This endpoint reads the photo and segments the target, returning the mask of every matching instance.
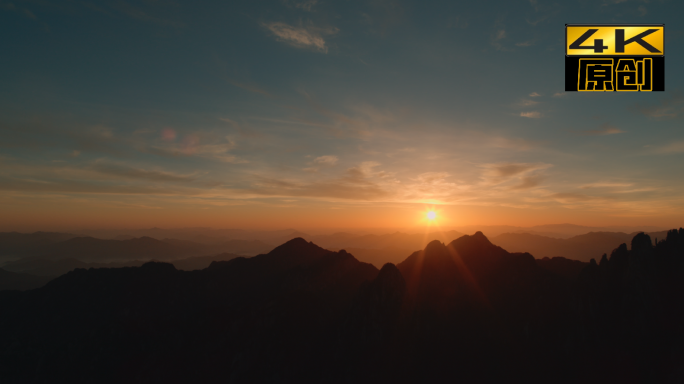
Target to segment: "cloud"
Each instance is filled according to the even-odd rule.
[[[534,92],[530,94],[529,93],[529,97],[539,97],[542,95],[536,92]]]
[[[639,15],[643,17],[644,16],[648,13],[648,12],[645,6],[641,5],[643,6],[639,6],[638,9]]]
[[[323,34],[332,35],[336,34],[339,30],[333,27],[323,29],[310,26],[306,28],[292,26],[282,22],[274,22],[262,25],[275,35],[276,39],[298,48],[309,48],[320,52],[327,53],[328,49],[326,42],[322,36]]]
[[[490,176],[498,178],[505,178],[525,173],[534,170],[548,168],[550,165],[542,164],[518,163],[498,163],[496,164],[487,164],[483,166],[487,171]]]
[[[373,168],[377,167],[380,163],[372,162],[363,162],[357,166],[347,169],[341,177],[329,180],[309,182],[301,181],[280,180],[275,178],[269,178],[259,177],[251,188],[247,192],[262,196],[295,197],[308,197],[338,200],[375,201],[390,198],[391,193],[380,186],[373,178],[383,172],[373,172]]]
[[[366,178],[373,176],[373,168],[374,168],[380,165],[380,163],[373,161],[367,161],[363,162],[357,166],[350,168],[346,171],[346,180],[352,180],[357,182]]]
[[[530,150],[531,149],[540,146],[545,143],[538,141],[532,141],[520,138],[515,138],[495,137],[490,140],[490,146],[497,148],[504,148],[517,150],[522,151]]]
[[[549,164],[539,163],[494,163],[481,165],[484,170],[481,177],[487,185],[493,185],[505,183],[518,177],[522,182],[510,188],[515,189],[524,189],[531,188],[538,185],[543,179],[536,173],[553,166]]]
[[[684,95],[680,92],[675,92],[660,100],[659,104],[655,105],[638,105],[631,107],[646,116],[654,119],[661,120],[674,118],[679,116],[682,111],[684,111]]]
[[[534,44],[533,41],[526,41],[524,42],[520,42],[515,44],[516,46],[521,47],[528,47],[533,45]]]
[[[517,104],[520,106],[531,106],[539,104],[539,102],[537,101],[527,99],[523,99],[520,103]]]
[[[491,37],[490,39],[490,43],[494,48],[498,50],[505,51],[507,50],[501,43],[502,40],[506,38],[506,31],[503,29],[498,29],[493,32]]]
[[[24,12],[27,17],[33,20],[35,20],[37,19],[34,13],[31,11],[27,9],[24,9]]]
[[[530,189],[539,186],[545,177],[538,175],[534,175],[530,176],[526,176],[521,178],[521,183],[515,185],[510,188],[512,190],[519,190]]]
[[[596,197],[578,193],[554,193],[547,196],[546,197],[556,201],[563,204],[570,204],[580,202],[586,202],[600,200],[605,200],[605,198]]]
[[[247,163],[247,161],[229,153],[236,145],[235,141],[229,136],[222,137],[215,133],[209,132],[195,132],[186,135],[178,141],[171,142],[167,141],[159,141],[154,144],[147,146],[143,146],[139,149],[143,152],[169,157],[188,156],[193,156],[235,164]]]
[[[139,179],[149,181],[174,182],[186,182],[195,181],[194,177],[187,175],[178,175],[171,173],[159,171],[153,171],[131,167],[126,165],[100,162],[96,162],[90,169],[103,174],[118,176],[129,179]]]
[[[311,12],[313,7],[318,3],[318,0],[311,0],[295,1],[291,1],[285,0],[284,2],[287,6],[296,8],[301,9],[308,12]]]
[[[328,155],[324,156],[321,156],[314,159],[313,162],[317,164],[324,165],[329,165],[331,166],[337,164],[337,163],[339,159],[335,156]]]
[[[177,190],[171,189],[165,186],[154,186],[146,185],[94,182],[90,180],[36,180],[15,178],[11,178],[0,176],[0,190],[9,191],[52,193],[58,192],[63,193],[94,194],[120,194],[143,195],[176,195],[191,196],[201,194],[200,190],[193,190],[187,189]]]
[[[468,27],[469,26],[469,22],[465,19],[466,18],[461,16],[458,16],[454,17],[450,17],[448,21],[446,27],[450,29],[453,28],[457,28],[464,29]]]
[[[312,124],[328,128],[337,136],[345,136],[351,133],[355,136],[368,136],[370,127],[378,125],[373,123],[385,122],[387,118],[381,114],[369,112],[361,107],[361,114],[365,114],[367,118],[364,120],[352,118],[324,107],[305,91],[300,91],[311,108],[320,115],[329,118],[332,124],[315,124],[305,118],[299,118],[300,121],[308,124]]]
[[[557,92],[553,94],[553,97],[562,97],[567,95],[567,92]]]
[[[667,154],[680,153],[684,152],[684,141],[677,141],[654,149],[653,152],[663,154]]]
[[[447,180],[451,175],[447,172],[426,172],[418,175],[414,178],[410,179],[408,183],[400,185],[399,192],[402,196],[398,197],[404,201],[423,202],[448,201],[454,199],[455,194],[468,188],[468,186],[461,185]]]
[[[233,80],[227,79],[228,83],[235,86],[254,93],[260,94],[267,97],[271,98],[274,96],[273,95],[266,91],[253,85],[248,84],[234,81]]]
[[[536,111],[531,111],[529,112],[521,112],[520,115],[521,117],[534,118],[540,118],[541,116],[540,112]]]
[[[123,1],[118,1],[120,2],[113,3],[115,8],[116,8],[121,12],[132,18],[142,21],[151,23],[156,24],[161,26],[165,26],[177,28],[182,28],[186,26],[185,23],[177,21],[159,18],[151,15],[140,8],[131,5]]]
[[[609,182],[598,182],[594,183],[587,184],[580,186],[581,189],[600,188],[613,188],[630,187],[634,185],[633,183],[629,183]]]
[[[601,136],[617,134],[625,132],[610,124],[606,123],[605,123],[601,125],[600,129],[582,131],[584,135],[597,136]]]

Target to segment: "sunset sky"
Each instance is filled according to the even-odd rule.
[[[176,227],[199,226],[246,228],[397,228],[424,224],[426,208],[435,207],[442,226],[555,224],[683,226],[684,220],[684,57],[683,1],[655,0],[553,1],[340,1],[308,0],[193,2],[183,0],[107,1],[0,0],[0,231],[24,231],[100,227]],[[642,93],[564,93],[564,27],[566,23],[665,23],[666,92]]]

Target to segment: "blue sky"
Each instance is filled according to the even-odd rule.
[[[682,157],[684,150],[682,52],[682,2],[653,0],[420,2],[398,1],[257,1],[253,2],[119,1],[0,1],[0,208],[6,212],[0,226],[6,229],[122,225],[302,226],[390,226],[409,225],[426,206],[441,206],[445,225],[501,224],[526,225],[566,222],[593,225],[636,224],[670,226],[681,225],[684,212]],[[568,23],[666,23],[666,93],[564,93],[564,25]]]

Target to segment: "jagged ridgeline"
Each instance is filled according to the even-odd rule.
[[[2,383],[125,383],[363,383],[509,382],[515,379],[548,383],[682,383],[684,374],[684,230],[673,230],[654,244],[648,235],[640,234],[597,262],[585,263],[559,258],[536,260],[528,253],[511,253],[491,243],[482,233],[461,237],[446,245],[435,240],[397,265],[386,264],[379,270],[343,250],[334,253],[298,237],[260,256],[219,261],[202,270],[182,271],[167,263],[150,262],[139,267],[76,269],[33,291],[0,291],[0,375]]]

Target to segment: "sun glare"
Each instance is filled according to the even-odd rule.
[[[435,211],[428,211],[427,214],[427,218],[430,220],[434,220],[436,217],[437,216]]]

